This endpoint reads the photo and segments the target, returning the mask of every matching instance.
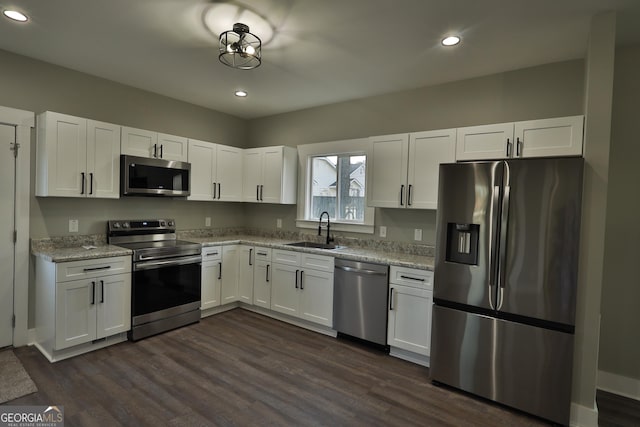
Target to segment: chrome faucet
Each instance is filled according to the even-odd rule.
[[[330,234],[330,216],[328,212],[327,211],[323,211],[320,215],[319,219],[318,234],[320,236],[323,234],[321,233],[322,227],[322,219],[325,214],[326,214],[327,218],[327,224],[326,226],[327,230],[326,243],[327,245],[334,241],[334,239]]]

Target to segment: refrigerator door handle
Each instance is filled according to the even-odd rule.
[[[497,285],[497,265],[498,235],[497,231],[498,221],[494,219],[498,216],[500,196],[500,186],[494,186],[493,188],[491,205],[490,210],[490,216],[491,220],[489,231],[489,255],[490,259],[488,284],[489,292],[489,304],[491,309],[497,309],[493,301],[494,290],[494,286]]]
[[[509,212],[510,198],[510,176],[508,164],[505,164],[505,178],[504,193],[502,203],[500,229],[499,259],[498,290],[497,310],[501,310],[504,300],[504,290],[506,283],[506,259],[508,230]]]

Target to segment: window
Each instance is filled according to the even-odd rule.
[[[320,215],[323,211],[328,211],[332,224],[332,230],[365,233],[374,233],[374,208],[367,207],[366,198],[366,162],[369,145],[368,138],[357,139],[300,145],[297,147],[300,160],[299,180],[298,217],[296,225],[302,228],[317,228]]]
[[[311,198],[310,202],[311,208],[308,212],[309,219],[318,218],[322,212],[327,211],[332,220],[349,221],[360,223],[364,222],[365,208],[365,185],[366,155],[328,155],[311,157]]]

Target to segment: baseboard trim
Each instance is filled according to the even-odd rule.
[[[585,406],[580,405],[572,401],[571,405],[570,422],[570,426],[575,427],[598,427],[598,412],[597,405],[594,406],[594,408],[589,408]]]
[[[599,370],[598,372],[597,387],[598,389],[618,395],[640,401],[640,380],[623,376],[608,372]]]

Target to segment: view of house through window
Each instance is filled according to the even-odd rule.
[[[312,157],[311,168],[311,208],[309,212],[310,219],[317,219],[323,211],[329,212],[331,219],[342,221],[364,222],[365,202],[365,178],[366,156],[362,155],[334,155],[332,156],[320,156]]]

